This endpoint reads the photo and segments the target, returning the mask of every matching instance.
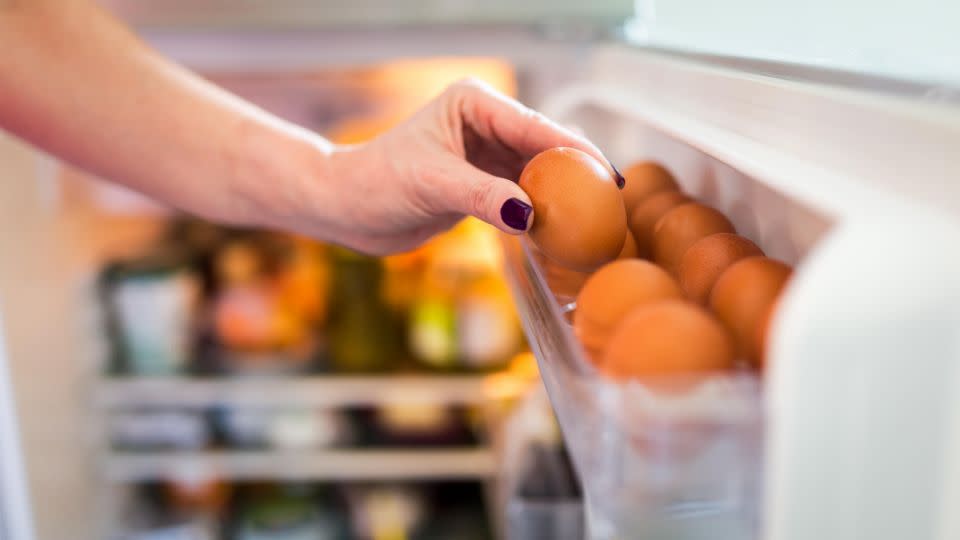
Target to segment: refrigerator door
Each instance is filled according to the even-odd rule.
[[[9,375],[2,332],[0,332],[0,540],[31,540],[33,536],[31,513],[24,475],[25,471],[21,457],[20,440],[12,388]]]
[[[892,209],[882,213],[845,222],[816,249],[786,295],[770,352],[776,363],[769,380],[769,495],[767,512],[768,536],[771,540],[838,539],[894,540],[908,538],[939,540],[956,539],[955,511],[957,503],[956,467],[957,391],[960,380],[960,250],[943,245],[943,239],[960,237],[958,221],[930,212],[923,214]],[[892,245],[910,248],[891,252]]]
[[[686,192],[727,214],[739,232],[757,242],[768,255],[796,265],[795,276],[772,322],[769,364],[758,393],[745,384],[710,381],[680,401],[658,400],[641,382],[618,384],[599,377],[575,340],[564,315],[574,305],[553,295],[543,261],[532,244],[507,240],[507,251],[526,328],[585,489],[591,538],[672,538],[800,540],[954,538],[958,527],[952,511],[958,502],[955,405],[958,385],[957,295],[960,285],[955,237],[960,236],[960,185],[950,180],[960,168],[960,107],[948,100],[920,98],[922,85],[831,74],[812,83],[803,76],[751,71],[729,60],[611,46],[596,51],[588,78],[552,94],[541,109],[552,118],[578,126],[619,165],[650,158],[666,164]],[[762,444],[753,440],[758,415],[763,421]],[[762,491],[753,487],[758,474],[764,477]],[[702,426],[696,438],[685,426]],[[761,454],[764,467],[751,467]],[[670,449],[683,440],[690,446]]]
[[[633,31],[634,37],[646,44],[674,49],[819,67],[953,86],[960,85],[960,65],[955,61],[960,42],[956,27],[960,14],[960,3],[935,0],[887,0],[880,2],[865,0],[809,0],[802,2],[765,2],[754,0],[727,0],[719,7],[710,0],[639,0],[638,5],[638,22]]]

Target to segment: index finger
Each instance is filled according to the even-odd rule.
[[[618,184],[622,184],[622,177],[617,170],[593,143],[541,114],[498,92],[484,82],[475,80],[468,80],[457,84],[455,88],[459,93],[457,103],[461,118],[481,137],[493,139],[527,157],[531,157],[545,150],[556,147],[570,147],[578,149],[594,157],[617,178]]]

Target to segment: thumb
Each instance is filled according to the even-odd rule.
[[[489,174],[473,166],[466,161],[457,160],[446,180],[445,196],[447,209],[459,213],[474,216],[509,234],[520,234],[528,230],[533,221],[533,206],[529,197],[515,182]]]

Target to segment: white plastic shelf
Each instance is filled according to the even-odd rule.
[[[106,455],[106,476],[113,481],[132,482],[175,478],[199,472],[233,480],[324,480],[361,481],[491,479],[496,473],[496,458],[489,448],[465,448],[425,449],[327,450],[303,452],[268,451],[136,452],[113,452]]]
[[[470,375],[399,375],[278,377],[268,378],[249,378],[127,377],[108,378],[100,382],[96,393],[98,405],[103,408],[142,407],[279,406],[306,406],[321,407],[366,406],[403,403],[408,404],[479,404],[493,399],[508,398],[519,394],[527,387],[528,381],[506,373]]]

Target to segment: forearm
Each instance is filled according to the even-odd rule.
[[[466,215],[474,215],[510,234],[526,232],[535,218],[529,197],[515,182],[524,164],[537,153],[558,146],[576,147],[605,165],[608,161],[595,146],[483,84],[471,80],[452,85],[404,123],[361,147],[340,150],[321,138],[249,105],[158,56],[89,0],[0,0],[0,126],[61,158],[105,178],[122,183],[182,209],[217,221],[289,229],[370,253],[389,253],[411,249]]]
[[[322,139],[259,110],[161,58],[92,3],[82,0],[0,1],[0,121],[0,126],[86,170],[129,186],[185,210],[213,219],[245,224],[276,225],[304,197],[308,183],[321,181],[331,147]]]

